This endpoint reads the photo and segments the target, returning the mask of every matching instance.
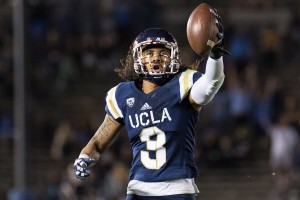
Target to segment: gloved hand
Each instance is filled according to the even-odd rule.
[[[222,22],[222,20],[216,9],[214,9],[216,20],[217,20],[216,25],[218,27],[219,31],[217,34],[217,36],[219,40],[212,49],[210,53],[210,57],[214,59],[216,59],[220,58],[223,54],[230,55],[231,55],[228,51],[223,48],[224,42],[224,28]]]
[[[73,168],[73,173],[76,178],[81,180],[85,180],[90,174],[90,170],[87,168],[96,162],[96,160],[84,154],[83,154],[79,156],[78,159],[75,160]]]

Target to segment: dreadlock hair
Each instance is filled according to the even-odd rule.
[[[120,77],[126,81],[134,81],[139,79],[139,78],[138,74],[135,73],[134,68],[133,49],[134,43],[132,43],[125,58],[124,58],[120,60],[121,66],[115,69],[115,71],[118,75]]]

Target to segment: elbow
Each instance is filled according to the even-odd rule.
[[[197,105],[205,105],[209,103],[214,97],[221,87],[224,81],[225,77],[226,76],[222,73],[220,77],[214,80],[208,81],[204,78],[202,80],[198,80],[194,85],[191,90],[190,97]]]

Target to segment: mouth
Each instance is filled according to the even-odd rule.
[[[162,72],[163,72],[163,67],[161,65],[157,64],[153,64],[151,68],[153,72],[157,73]]]

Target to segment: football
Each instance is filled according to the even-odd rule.
[[[204,56],[208,54],[218,40],[217,33],[218,33],[218,29],[216,25],[216,20],[215,13],[211,6],[206,3],[202,3],[196,7],[192,12],[189,17],[186,28],[188,41],[192,49],[199,55]]]

